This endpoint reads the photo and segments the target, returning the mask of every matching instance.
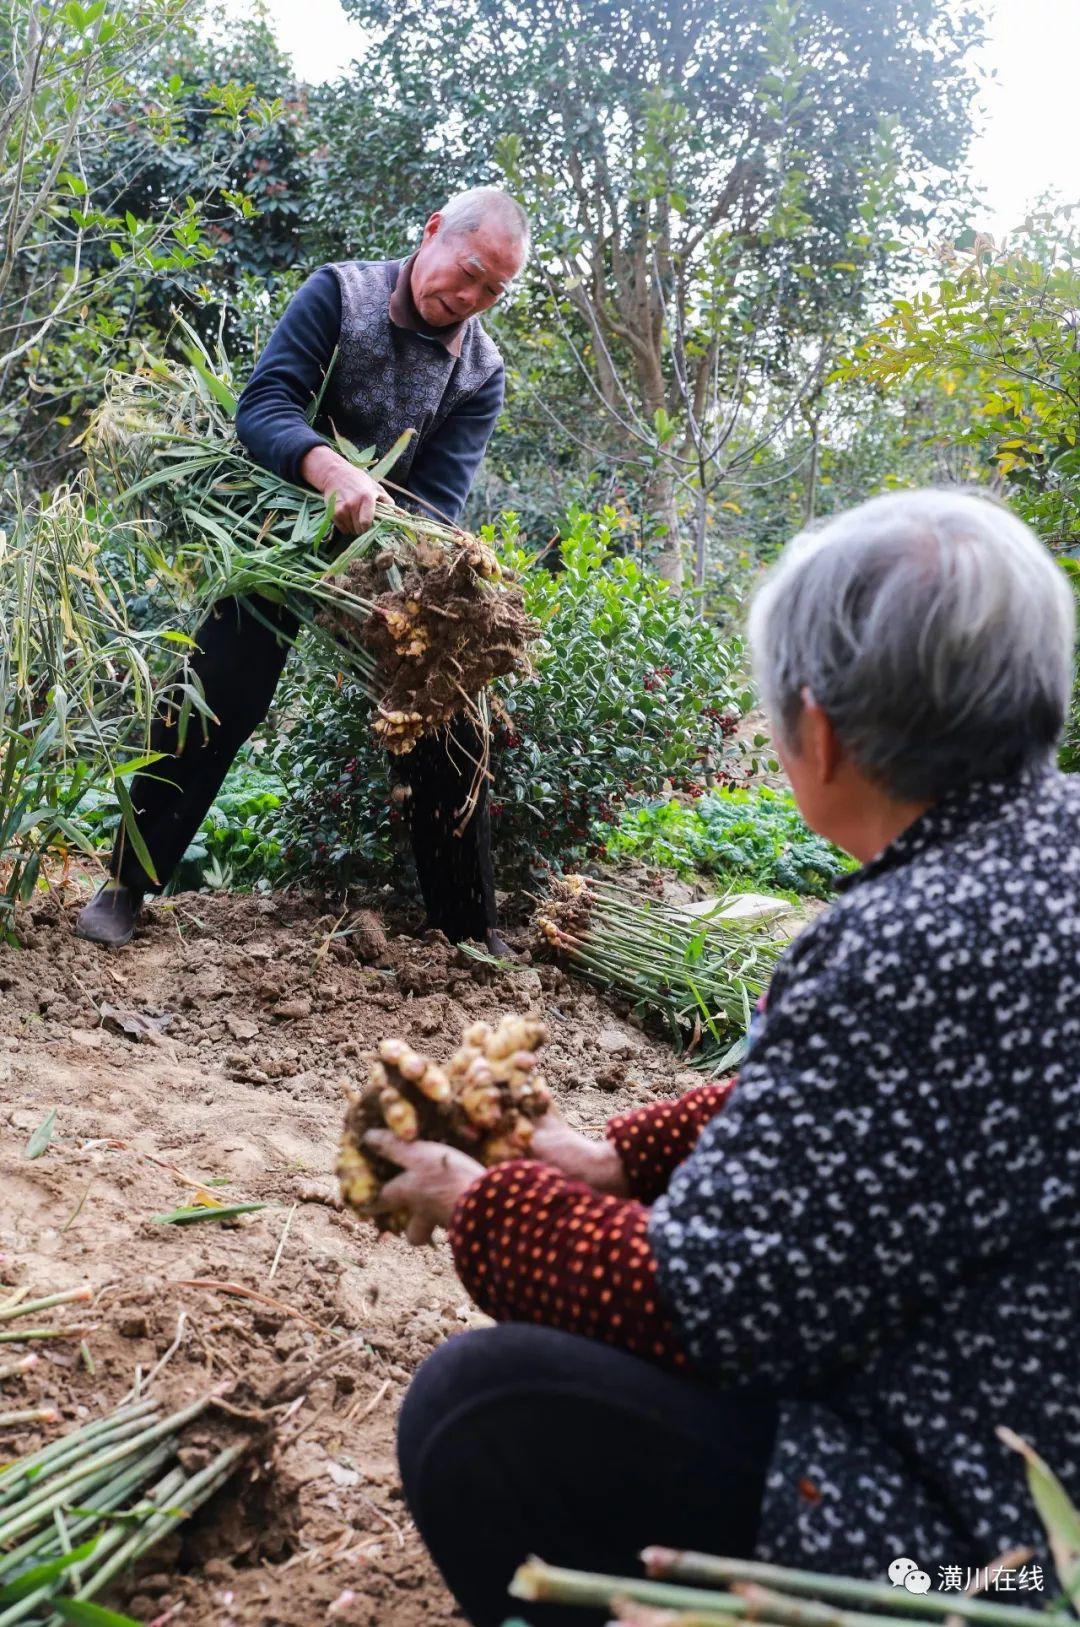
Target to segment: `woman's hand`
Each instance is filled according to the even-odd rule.
[[[404,1210],[408,1215],[404,1236],[415,1246],[429,1243],[435,1226],[449,1227],[457,1200],[475,1180],[485,1173],[484,1166],[464,1153],[440,1143],[424,1141],[404,1142],[389,1131],[371,1130],[364,1137],[365,1144],[402,1168],[403,1173],[385,1184],[380,1195],[379,1209],[390,1212]]]
[[[437,1142],[404,1142],[389,1131],[371,1130],[363,1137],[368,1146],[402,1168],[403,1173],[383,1185],[379,1205],[383,1212],[405,1211],[408,1216],[404,1235],[412,1245],[428,1243],[436,1226],[449,1227],[458,1199],[471,1184],[486,1172],[484,1166],[466,1154]],[[535,1124],[528,1156],[559,1170],[570,1179],[582,1181],[598,1192],[619,1196],[627,1196],[626,1174],[616,1148],[607,1140],[596,1140],[574,1131],[552,1107]]]
[[[598,1192],[623,1197],[628,1195],[625,1171],[617,1149],[606,1139],[594,1139],[572,1129],[554,1108],[549,1108],[535,1124],[528,1156],[550,1165],[570,1178],[584,1182]]]

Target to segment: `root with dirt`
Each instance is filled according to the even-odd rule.
[[[364,1143],[370,1129],[389,1128],[401,1141],[435,1140],[464,1151],[488,1166],[528,1154],[534,1123],[550,1106],[550,1090],[535,1072],[538,1051],[548,1038],[546,1027],[535,1019],[506,1015],[494,1030],[484,1021],[465,1028],[460,1046],[444,1069],[399,1039],[383,1039],[370,1066],[367,1087],[352,1097],[336,1164],[343,1199],[356,1213],[374,1218],[381,1229],[403,1231],[407,1217],[383,1213],[378,1207],[382,1186],[401,1172]]]
[[[375,658],[380,699],[373,732],[393,754],[411,752],[422,735],[437,731],[464,711],[478,718],[479,698],[496,678],[528,671],[527,648],[539,630],[525,612],[520,589],[504,580],[492,552],[474,539],[463,537],[457,551],[448,559],[445,548],[435,549],[417,540],[400,587],[376,594],[373,611],[362,630],[362,641]],[[342,587],[360,599],[374,595],[378,567],[360,558],[341,575]],[[356,623],[328,606],[317,617],[321,626],[340,640],[356,639]]]

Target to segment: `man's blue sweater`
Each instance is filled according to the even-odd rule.
[[[332,443],[309,424],[304,413],[320,389],[341,332],[342,304],[339,280],[328,266],[314,272],[295,294],[263,350],[237,407],[237,433],[255,462],[292,482],[303,485],[300,464],[313,446]],[[501,367],[419,444],[408,477],[408,491],[424,505],[453,521],[459,517],[502,406],[505,376]],[[445,337],[416,328],[418,337],[432,344],[445,344]]]

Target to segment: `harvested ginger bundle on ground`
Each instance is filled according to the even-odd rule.
[[[381,1041],[364,1090],[351,1098],[338,1155],[337,1171],[343,1200],[359,1214],[375,1219],[381,1229],[400,1230],[397,1217],[376,1212],[382,1186],[401,1171],[363,1143],[367,1130],[388,1128],[404,1141],[436,1140],[463,1150],[487,1165],[528,1154],[533,1125],[550,1103],[549,1091],[536,1071],[538,1051],[548,1038],[545,1026],[534,1018],[507,1015],[494,1030],[486,1023],[476,1023],[464,1031],[461,1046],[444,1068],[413,1050],[405,1041],[389,1038]]]

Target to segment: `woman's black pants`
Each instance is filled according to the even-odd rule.
[[[639,1551],[650,1544],[686,1547],[731,1557],[751,1557],[756,1540],[765,1473],[776,1433],[776,1405],[771,1399],[714,1389],[691,1377],[678,1376],[608,1346],[557,1330],[513,1323],[456,1336],[425,1361],[408,1390],[398,1424],[398,1453],[407,1502],[420,1533],[461,1609],[474,1627],[495,1627],[512,1617],[565,1627],[603,1622],[611,1613],[548,1604],[523,1605],[506,1594],[514,1569],[531,1553],[552,1564],[625,1576],[641,1575]]]
[[[288,613],[263,600],[257,616],[239,600],[218,604],[199,630],[191,670],[200,681],[207,706],[218,722],[205,724],[196,712],[191,715],[182,750],[178,751],[175,721],[162,716],[154,723],[150,749],[167,754],[150,772],[133,777],[131,788],[137,826],[149,852],[158,881],[152,883],[129,842],[121,837],[113,854],[112,873],[125,884],[145,891],[165,886],[198,829],[241,746],[267,714],[298,625]],[[481,782],[477,807],[460,835],[454,834],[474,779],[479,746],[473,726],[463,719],[444,736],[426,740],[401,760],[396,774],[412,789],[405,810],[429,925],[442,929],[451,940],[483,938],[496,919],[486,782]]]

